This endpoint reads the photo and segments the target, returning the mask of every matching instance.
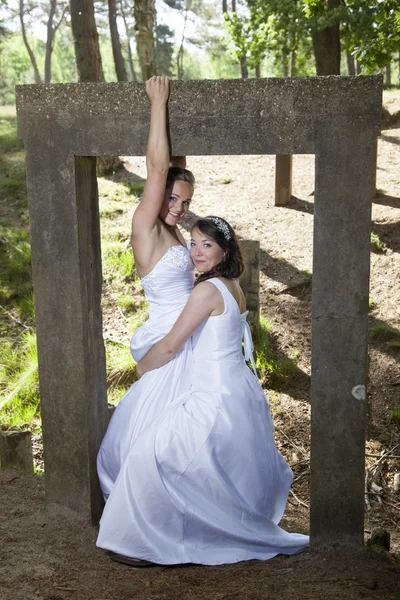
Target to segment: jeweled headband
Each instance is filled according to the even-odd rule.
[[[231,235],[227,224],[225,221],[218,217],[208,216],[209,217],[205,217],[205,219],[213,221],[217,227],[218,230],[223,234],[224,238],[228,241],[231,239]]]

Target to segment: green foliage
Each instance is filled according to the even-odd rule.
[[[137,379],[136,373],[135,369],[136,365],[130,352],[130,347],[121,343],[106,340],[106,350],[107,378],[108,396],[109,402],[114,403],[118,402],[126,391]]]
[[[343,39],[347,47],[357,59],[365,72],[372,72],[384,67],[390,62],[392,54],[399,51],[400,43],[400,6],[397,0],[377,0],[370,2],[363,0],[348,0],[346,16],[344,23]]]
[[[373,251],[383,253],[385,249],[383,244],[380,239],[378,235],[372,232],[371,235],[371,248]]]
[[[271,333],[272,325],[261,315],[259,330],[253,335],[254,345],[254,353],[257,372],[259,379],[270,389],[281,390],[291,377],[297,374],[298,370],[296,362],[299,357],[297,352],[295,358],[289,358],[284,356],[274,348],[273,339]]]
[[[172,76],[174,72],[173,58],[174,52],[174,32],[167,25],[161,24],[157,24],[155,34],[155,55],[157,67],[157,73]]]
[[[370,327],[370,337],[378,341],[385,342],[388,347],[392,349],[396,349],[400,348],[400,330],[399,330],[384,323],[376,323]]]
[[[390,417],[391,421],[395,423],[400,424],[400,407],[390,408]]]
[[[22,334],[16,342],[10,338],[2,339],[0,347],[0,388],[1,392],[0,409],[0,424],[24,426],[29,424],[33,417],[37,416],[39,408],[38,363],[36,340],[36,334],[29,332]]]

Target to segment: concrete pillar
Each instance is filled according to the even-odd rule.
[[[63,131],[54,125],[52,133],[58,141],[54,147],[39,128],[31,128],[37,151],[29,151],[35,145],[29,139],[26,159],[32,244],[32,264],[35,298],[39,364],[39,372],[45,467],[46,497],[48,502],[61,504],[75,510],[90,521],[95,522],[100,518],[103,504],[96,472],[96,455],[108,421],[105,360],[100,303],[102,282],[99,216],[95,157],[74,157],[68,146],[70,140],[63,139]]]
[[[349,121],[333,125],[328,123],[318,133],[316,144],[316,168],[312,303],[311,463],[311,542],[313,547],[328,546],[335,543],[361,545],[363,541],[364,495],[364,456],[366,409],[368,306],[371,209],[374,160],[374,132]]]
[[[239,281],[246,297],[246,305],[249,312],[247,320],[252,327],[253,331],[259,328],[260,310],[259,261],[260,263],[260,242],[256,240],[240,240],[240,246],[246,267]]]
[[[31,438],[31,431],[22,431],[8,430],[10,431],[0,432],[0,464],[1,468],[15,469],[23,471],[29,474],[33,474],[33,460]]]
[[[275,206],[285,205],[290,201],[292,194],[292,155],[276,155],[275,168]]]

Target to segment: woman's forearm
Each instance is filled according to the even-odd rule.
[[[146,162],[148,171],[156,171],[167,172],[169,167],[170,155],[166,127],[166,103],[159,101],[154,101],[151,106],[150,128],[146,156]]]
[[[169,346],[165,338],[155,344],[149,351],[137,364],[136,368],[139,375],[140,376],[147,372],[163,366],[169,362],[176,355],[176,351]]]

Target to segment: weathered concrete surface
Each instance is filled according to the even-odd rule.
[[[325,122],[346,120],[365,126],[372,126],[378,136],[380,130],[381,106],[380,85],[376,76],[358,77],[326,77],[204,81],[172,82],[169,104],[169,116],[173,155],[271,154],[315,153],[316,132]],[[62,142],[65,148],[72,142],[73,152],[84,156],[96,154],[144,155],[147,141],[149,118],[149,104],[142,84],[120,83],[99,84],[84,83],[80,84],[59,84],[47,86],[17,86],[17,111],[21,137],[25,140],[39,120],[46,129],[54,128],[55,141]]]
[[[260,263],[260,242],[257,240],[241,240],[240,245],[245,265],[245,269],[239,280],[246,298],[246,306],[249,313],[246,321],[251,325],[253,332],[259,328],[260,314],[260,287],[259,283]]]
[[[169,106],[169,121],[172,153],[179,155],[316,153],[316,169],[313,290],[312,375],[311,533],[313,546],[336,543],[362,544],[364,499],[363,494],[364,462],[365,390],[367,375],[367,317],[369,272],[370,214],[374,171],[373,148],[380,129],[382,84],[380,76],[358,77],[332,77],[186,82],[173,82]],[[139,155],[145,152],[150,111],[142,84],[70,84],[66,85],[17,87],[17,108],[20,134],[25,142],[39,354],[48,500],[63,504],[96,518],[100,504],[94,469],[94,456],[107,422],[104,355],[99,304],[101,277],[97,199],[93,160],[84,157],[105,154]]]
[[[277,155],[275,162],[275,205],[279,206],[288,204],[292,195],[292,155]]]
[[[9,431],[0,432],[0,467],[3,469],[15,469],[23,471],[29,474],[33,474],[34,469],[33,462],[33,458],[31,438],[31,431],[19,431],[11,430]]]

